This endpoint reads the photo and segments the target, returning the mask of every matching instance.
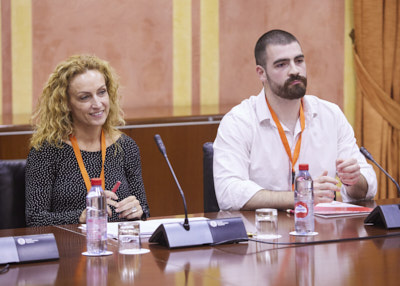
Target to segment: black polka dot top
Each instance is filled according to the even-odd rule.
[[[26,222],[28,226],[35,226],[79,223],[79,218],[82,212],[86,207],[86,200],[87,190],[72,147],[64,142],[62,149],[46,143],[38,150],[32,148],[27,158],[26,173]],[[131,195],[135,196],[139,201],[144,212],[143,216],[147,218],[150,214],[142,178],[140,154],[139,149],[134,140],[123,133],[117,141],[121,149],[114,144],[107,147],[104,167],[105,175],[105,189],[110,191],[118,180],[122,182],[116,193],[119,201]],[[100,177],[101,167],[101,151],[91,152],[81,150],[83,162],[90,178]],[[113,207],[111,207],[112,211],[109,221],[116,221],[120,220]]]

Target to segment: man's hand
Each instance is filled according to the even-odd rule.
[[[346,186],[351,186],[356,184],[359,180],[361,175],[360,171],[360,167],[356,159],[352,158],[344,160],[345,159],[337,159],[336,162],[336,166],[337,174],[342,183]]]
[[[357,160],[353,158],[343,160],[345,159],[337,159],[336,162],[337,175],[346,188],[348,195],[354,199],[365,199],[368,189],[368,184],[366,180],[362,174],[361,175],[360,166]]]
[[[314,204],[323,203],[328,203],[333,201],[334,197],[334,192],[340,192],[340,188],[337,185],[338,183],[336,179],[331,177],[327,176],[328,172],[324,171],[321,176],[317,177],[313,182],[314,196]]]

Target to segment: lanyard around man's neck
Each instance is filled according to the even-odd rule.
[[[83,161],[79,147],[76,137],[70,134],[69,138],[73,148],[79,167],[87,189],[87,192],[89,192],[91,185],[90,179],[85,167]],[[106,149],[105,136],[103,130],[101,132],[101,140],[100,138],[101,143],[102,165],[100,177],[102,182],[102,187],[104,191],[105,188],[105,184],[104,165],[106,153]]]
[[[303,109],[303,102],[301,99],[300,110],[300,117],[301,131],[294,150],[293,157],[292,156],[290,147],[286,136],[282,126],[276,114],[270,105],[268,101],[266,95],[265,97],[266,101],[271,114],[274,121],[278,129],[280,137],[291,163],[292,171],[292,192],[294,189],[295,170],[294,167],[298,159],[300,151],[302,137],[302,133],[305,127],[305,119]]]

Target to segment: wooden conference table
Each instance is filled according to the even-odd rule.
[[[80,254],[86,250],[85,236],[77,225],[66,225],[28,228],[0,230],[0,237],[47,233],[53,233],[56,239],[60,256],[60,260],[17,264],[12,264],[8,272],[0,275],[0,285],[325,285],[399,285],[400,277],[400,236],[385,237],[316,244],[304,246],[264,244],[252,241],[243,243],[214,246],[205,246],[170,250],[158,244],[148,244],[147,239],[142,239],[143,247],[149,249],[149,253],[141,255],[122,255],[118,253],[117,241],[110,239],[108,243],[108,249],[113,251],[113,255],[102,257],[87,257]],[[311,238],[292,237],[288,233],[294,229],[294,216],[280,211],[278,217],[278,231],[282,236],[277,242],[291,242],[311,240],[316,241],[374,236],[399,233],[400,229],[391,230],[362,224],[365,216],[327,219],[315,217],[315,227],[319,235]],[[216,218],[241,216],[248,232],[254,230],[254,211],[224,212],[200,214],[210,218]],[[400,199],[370,202],[371,208],[376,204],[398,204]]]

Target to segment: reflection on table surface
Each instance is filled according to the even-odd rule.
[[[397,234],[400,230],[387,230],[383,228],[363,224],[364,217],[352,217],[327,219],[315,217],[315,229],[319,234],[313,237],[300,237],[290,236],[289,232],[294,230],[294,216],[284,212],[278,212],[278,232],[282,237],[274,240],[277,244],[267,244],[253,241],[215,246],[204,246],[170,250],[160,245],[148,243],[146,238],[142,239],[143,247],[150,249],[149,253],[141,255],[119,255],[117,241],[112,239],[108,240],[108,249],[114,253],[110,256],[98,257],[87,257],[80,254],[86,250],[86,237],[78,225],[52,226],[46,227],[0,230],[0,236],[10,236],[41,233],[54,233],[60,253],[60,259],[55,261],[45,261],[22,264],[13,264],[7,273],[0,275],[0,285],[56,285],[60,284],[87,285],[226,285],[396,285],[400,279],[400,236],[355,240],[338,241],[343,239],[363,238],[387,234]],[[241,217],[248,232],[254,232],[254,212],[245,211],[241,212],[222,212],[197,215],[212,218]],[[317,243],[309,245],[287,245],[294,242],[318,241],[337,240],[327,243]]]

